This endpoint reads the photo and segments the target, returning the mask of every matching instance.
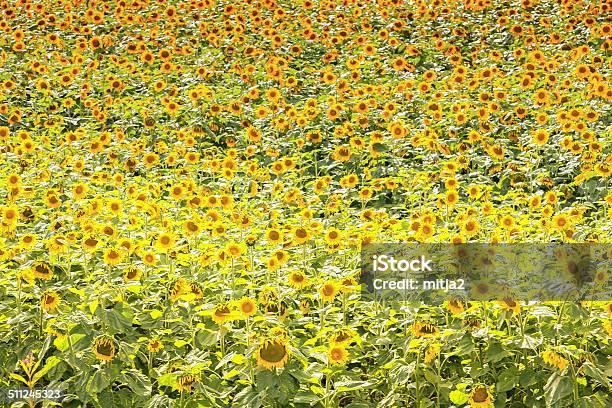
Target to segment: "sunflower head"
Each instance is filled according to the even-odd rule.
[[[56,292],[52,291],[46,291],[41,297],[41,305],[42,309],[48,312],[52,312],[56,309],[60,302],[60,297]]]
[[[327,355],[328,357],[328,361],[330,365],[339,365],[344,364],[348,361],[349,355],[348,351],[346,349],[344,345],[334,344],[329,347]]]
[[[288,281],[289,285],[297,289],[302,289],[308,286],[309,284],[309,279],[303,272],[295,270],[297,271],[290,272],[288,277]]]
[[[131,267],[126,268],[123,274],[123,277],[125,282],[136,281],[140,279],[142,275],[142,271],[137,267],[133,266],[129,266]]]
[[[319,292],[322,300],[325,302],[333,301],[335,297],[338,292],[338,285],[336,282],[332,281],[327,281],[322,284],[322,285]]]
[[[415,337],[425,338],[434,337],[439,334],[439,329],[434,325],[430,323],[420,322],[415,322],[412,328],[413,333]]]
[[[157,339],[153,339],[149,341],[147,345],[147,350],[150,352],[156,352],[160,351],[163,347],[163,345],[161,341]]]
[[[352,276],[344,278],[340,282],[340,291],[343,293],[349,293],[353,292],[357,289],[359,285],[356,279]]]
[[[274,339],[267,339],[262,342],[256,352],[256,359],[259,366],[267,369],[280,368],[284,367],[289,358],[290,352],[285,339],[279,338]]]
[[[39,278],[43,280],[48,280],[52,279],[53,275],[53,271],[51,267],[48,263],[44,262],[40,262],[34,265],[32,270],[36,278]]]
[[[516,314],[521,312],[521,307],[519,303],[515,300],[509,297],[507,297],[500,301],[499,302],[500,306],[504,309]]]
[[[444,303],[445,304],[448,310],[454,315],[458,315],[464,312],[465,308],[464,303],[457,299],[451,299]]]
[[[248,297],[244,297],[237,302],[237,307],[241,317],[245,318],[249,317],[253,315],[257,312],[257,305],[254,299]]]
[[[212,314],[212,318],[214,322],[220,325],[228,321],[233,320],[234,314],[229,304],[225,303],[221,303],[216,306],[213,310]]]
[[[97,359],[108,362],[112,360],[116,354],[117,350],[115,345],[114,340],[106,337],[99,337],[94,340],[94,343],[92,349]]]
[[[177,379],[176,384],[176,388],[181,392],[191,392],[195,384],[200,379],[195,375],[189,374],[185,374],[183,375]]]
[[[468,399],[471,408],[484,408],[492,406],[493,398],[488,388],[484,385],[477,385],[471,392]]]
[[[332,344],[345,345],[349,345],[358,340],[359,336],[353,329],[349,328],[345,328],[334,332],[331,336],[330,341]]]

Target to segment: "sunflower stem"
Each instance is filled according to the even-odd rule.
[[[42,304],[40,304],[39,309],[39,337],[42,338],[43,334],[43,309]]]

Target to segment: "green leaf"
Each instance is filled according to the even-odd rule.
[[[156,394],[158,395],[154,395],[145,405],[145,408],[171,408],[172,406],[172,401],[168,396],[164,395]]]
[[[87,384],[87,391],[91,394],[99,393],[100,392],[110,385],[110,376],[104,370],[96,369]]]
[[[365,389],[373,386],[377,384],[377,382],[369,381],[357,381],[351,380],[353,381],[344,381],[335,383],[334,385],[337,390],[341,392],[351,391]]]
[[[448,355],[463,355],[470,354],[474,349],[474,343],[471,334],[466,333],[460,340],[453,350]]]
[[[50,369],[54,367],[62,361],[62,360],[56,357],[57,356],[52,356],[48,358],[47,359],[45,365],[38,371],[36,372],[32,378],[33,384],[34,384],[47,373]]]
[[[25,378],[18,374],[13,373],[9,373],[10,377],[14,379],[24,383],[26,385],[28,385],[28,381]]]
[[[514,388],[516,384],[519,380],[518,372],[516,368],[512,367],[501,372],[499,376],[495,389],[498,392],[503,392],[508,391]]]
[[[301,390],[296,393],[293,403],[298,404],[312,404],[320,400],[320,397],[308,390]]]
[[[465,404],[468,400],[468,395],[465,393],[458,390],[454,390],[449,393],[449,397],[452,403],[456,405],[461,405]]]
[[[592,364],[591,362],[587,361],[581,366],[584,370],[585,375],[597,381],[606,388],[610,388],[610,384],[608,379],[600,369]]]
[[[560,401],[572,393],[572,383],[570,378],[563,376],[556,372],[554,372],[549,378],[547,382],[544,387],[545,399],[548,406],[553,405]]]
[[[231,378],[239,375],[243,373],[242,372],[236,369],[233,369],[223,375],[223,379],[229,379]]]
[[[158,385],[163,386],[174,387],[176,383],[176,379],[178,378],[178,374],[170,373],[168,373],[161,376],[157,379]]]
[[[257,392],[252,386],[247,386],[236,395],[234,399],[235,406],[246,407],[252,407],[254,408],[262,406],[261,405],[262,392]]]
[[[148,397],[151,393],[152,386],[149,378],[144,375],[138,370],[133,369],[121,374],[120,379],[123,382],[137,395],[143,397]]]

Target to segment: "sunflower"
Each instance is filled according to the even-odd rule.
[[[185,374],[181,376],[176,380],[176,389],[181,392],[191,392],[195,383],[200,379],[196,376],[191,374]]]
[[[144,264],[148,266],[152,266],[156,264],[157,258],[155,253],[151,251],[147,251],[142,254],[141,258]]]
[[[455,299],[450,299],[445,302],[445,305],[448,310],[454,315],[459,315],[465,311],[465,307],[464,303],[459,300]]]
[[[157,248],[163,251],[166,251],[170,249],[175,243],[175,239],[174,235],[170,233],[165,232],[160,234],[159,234],[156,240],[155,244]]]
[[[293,239],[294,243],[298,244],[302,244],[309,240],[310,238],[310,233],[306,228],[302,227],[296,227],[293,231]]]
[[[280,230],[273,228],[272,228],[266,231],[266,238],[269,243],[275,243],[282,242],[283,238],[283,234]]]
[[[173,302],[174,301],[178,300],[181,296],[190,292],[189,283],[183,278],[178,278],[174,283],[170,291],[170,298]]]
[[[342,241],[342,233],[336,228],[332,228],[327,231],[327,232],[324,237],[327,244],[329,245],[333,245],[338,243]]]
[[[241,317],[246,318],[254,315],[257,311],[257,305],[254,299],[248,297],[244,297],[237,302],[237,307]]]
[[[44,262],[39,262],[34,265],[32,269],[33,273],[36,278],[39,278],[44,280],[48,280],[52,279],[53,275],[53,271],[51,267],[48,263]]]
[[[334,332],[331,336],[330,339],[331,344],[348,345],[360,339],[356,331],[350,328],[345,328]]]
[[[284,301],[279,302],[275,302],[269,303],[264,306],[264,312],[267,314],[276,314],[280,320],[284,320],[287,316],[289,312],[287,305]]]
[[[350,276],[343,279],[339,282],[340,284],[340,292],[343,293],[351,293],[358,289],[359,285],[357,281],[353,276]]]
[[[492,406],[493,398],[487,386],[482,385],[477,385],[471,392],[468,399],[471,408],[484,408]]]
[[[129,266],[129,267],[125,269],[123,274],[123,278],[125,282],[136,281],[140,279],[142,275],[142,271],[137,267],[133,266]]]
[[[325,302],[333,301],[339,289],[337,283],[333,281],[325,281],[321,286],[319,292],[322,300]]]
[[[147,345],[147,350],[150,352],[156,352],[160,351],[163,347],[163,345],[161,341],[157,339],[153,339],[149,341]]]
[[[52,312],[56,309],[60,302],[60,298],[58,294],[54,291],[48,291],[43,293],[41,297],[41,308],[47,312]]]
[[[335,345],[330,346],[327,353],[328,361],[329,365],[338,365],[345,364],[348,360],[349,356],[348,352],[344,346],[337,344],[333,344]]]
[[[302,289],[308,286],[310,283],[308,278],[303,272],[299,271],[294,271],[289,273],[288,280],[289,285],[294,288],[298,289]]]
[[[545,363],[557,368],[562,371],[566,368],[568,364],[568,360],[563,357],[554,351],[550,350],[545,350],[540,355]]]
[[[90,253],[95,251],[99,243],[99,240],[95,238],[91,235],[86,235],[82,240],[82,246],[85,251],[90,252]]]
[[[124,257],[123,251],[118,248],[109,248],[105,251],[104,256],[104,262],[108,265],[115,265],[120,264]]]
[[[424,362],[428,364],[432,362],[439,354],[440,350],[440,346],[437,344],[432,344],[426,348],[424,355]]]
[[[521,309],[521,308],[520,304],[516,301],[508,297],[507,297],[502,300],[498,302],[503,309],[511,311],[515,314],[516,314],[520,313]]]
[[[267,339],[262,342],[256,352],[256,359],[259,366],[268,369],[279,368],[283,368],[289,359],[290,353],[286,340],[279,338],[273,340]]]
[[[415,337],[423,338],[436,337],[439,333],[439,329],[434,325],[430,323],[419,322],[415,322],[412,327],[412,330]]]
[[[199,283],[195,282],[190,282],[189,285],[189,289],[191,293],[193,299],[202,299],[203,297],[203,291]]]
[[[116,354],[117,350],[114,342],[112,339],[105,337],[99,337],[94,340],[94,343],[92,349],[97,359],[108,362],[112,360]]]
[[[305,298],[306,299],[302,299],[299,304],[299,308],[302,314],[304,315],[308,315],[310,311],[311,306],[311,302],[309,299]]]
[[[213,310],[212,314],[212,318],[214,322],[220,325],[228,321],[233,320],[233,314],[231,309],[229,305],[225,303],[223,303],[216,306]]]

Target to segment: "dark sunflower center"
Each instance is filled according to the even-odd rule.
[[[488,394],[485,388],[479,388],[475,391],[473,399],[476,402],[482,402],[486,401]]]
[[[275,363],[281,361],[286,356],[287,352],[285,345],[277,342],[267,343],[260,351],[260,357],[266,361]]]
[[[433,325],[427,324],[423,326],[421,330],[423,333],[430,334],[435,332],[435,328]]]
[[[38,265],[36,268],[36,270],[39,274],[46,275],[50,274],[50,269],[45,265]]]
[[[222,317],[227,316],[230,312],[229,308],[227,307],[224,307],[220,308],[215,311],[215,315],[218,317]]]
[[[98,353],[102,355],[109,356],[113,355],[113,350],[112,346],[110,342],[102,342],[104,343],[98,345],[97,348]]]

